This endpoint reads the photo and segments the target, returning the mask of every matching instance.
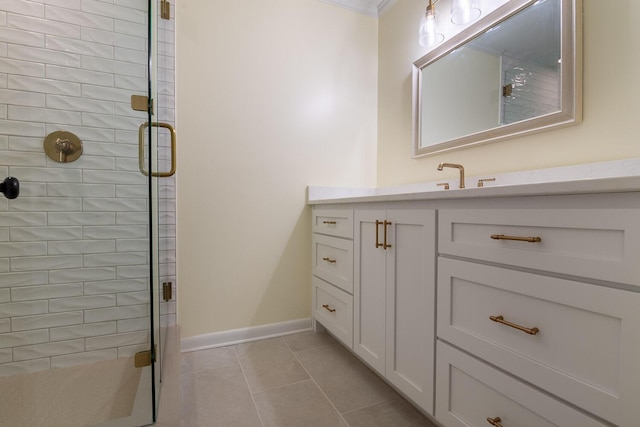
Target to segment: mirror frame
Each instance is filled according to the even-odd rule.
[[[581,0],[560,0],[561,12],[561,55],[562,61],[560,65],[561,81],[561,102],[560,111],[470,134],[424,147],[420,146],[422,131],[421,121],[422,109],[422,69],[479,36],[489,29],[539,0],[511,0],[459,33],[444,42],[413,63],[413,92],[412,96],[413,114],[413,158],[417,158],[502,140],[551,129],[580,123],[582,119],[582,9]]]

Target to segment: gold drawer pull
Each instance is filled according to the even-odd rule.
[[[321,306],[324,308],[328,311],[332,313],[336,312],[336,309],[332,309],[328,304],[325,304]]]
[[[498,315],[500,316],[489,316],[490,320],[519,330],[528,334],[532,335],[536,335],[539,331],[540,330],[536,327],[532,328],[527,328],[510,322],[506,321],[502,315]]]
[[[503,427],[501,423],[500,425],[501,419],[500,417],[490,418],[488,416],[487,421],[488,423],[496,427]]]
[[[338,223],[335,221],[324,221],[321,223],[329,225],[334,225]]]
[[[330,257],[323,257],[325,258],[321,258],[325,261],[329,263],[336,263],[336,260],[334,259],[328,258]]]
[[[539,237],[527,237],[509,236],[503,235],[499,234],[501,235],[491,235],[491,239],[498,240],[505,240],[520,241],[536,243],[541,242],[542,239]]]

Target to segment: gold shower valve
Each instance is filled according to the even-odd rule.
[[[62,163],[72,162],[78,159],[83,154],[83,145],[80,139],[73,133],[66,131],[56,131],[49,134],[44,140],[43,147],[46,154],[49,158],[57,162]]]

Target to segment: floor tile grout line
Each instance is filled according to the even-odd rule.
[[[292,353],[307,351],[320,349],[321,348],[328,347],[336,345],[341,345],[340,343],[336,342],[327,343],[318,345],[313,347],[306,348],[298,350],[293,350],[286,341],[287,340],[284,340],[286,345]]]
[[[261,426],[265,427],[265,425],[255,400],[254,395],[249,384],[248,379],[240,358],[236,349],[236,345],[232,346],[235,355],[238,360],[241,371],[243,375],[244,380],[248,390]]]
[[[347,411],[344,412],[345,415],[348,414],[365,409],[391,402],[394,402],[400,400],[407,400],[400,396],[400,395],[392,399],[386,400],[385,400],[367,405]]]
[[[270,388],[253,392],[251,393],[256,395],[258,394],[272,391],[277,390],[291,386],[301,384],[306,382],[313,381],[312,377],[299,381],[296,381],[291,383],[285,384]]]
[[[346,427],[350,427],[350,425],[343,416],[342,414],[333,403],[326,394],[324,390],[320,386],[298,357],[295,352],[292,351],[285,339],[285,344],[297,361],[307,374],[327,401],[336,412],[341,420],[343,421]],[[310,350],[309,348],[305,350]]]
[[[347,425],[349,425],[346,421],[343,416],[350,413],[386,403],[404,399],[395,389],[396,394],[396,398],[385,400],[367,405],[341,413],[337,409],[326,395],[320,386],[316,381],[297,356],[295,352],[291,349],[285,339],[284,341],[287,346],[296,358],[302,367],[322,392],[323,394],[341,416]],[[334,346],[341,346],[341,344],[337,342],[333,343],[297,351],[301,352],[319,348],[323,347]],[[376,375],[378,376],[378,374],[372,370],[368,367],[366,367],[370,370]],[[359,359],[357,360],[361,363],[364,363]]]

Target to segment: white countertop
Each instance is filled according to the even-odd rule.
[[[640,191],[640,159],[621,160],[563,167],[481,176],[465,177],[465,189],[458,189],[458,180],[443,180],[392,187],[372,188],[323,187],[313,186],[308,187],[307,203],[311,205],[324,204],[367,202],[399,201],[493,197],[525,196]],[[477,187],[477,179],[492,178],[497,178],[492,182],[485,182],[482,188]],[[441,182],[449,182],[451,190],[446,190],[436,185]]]

